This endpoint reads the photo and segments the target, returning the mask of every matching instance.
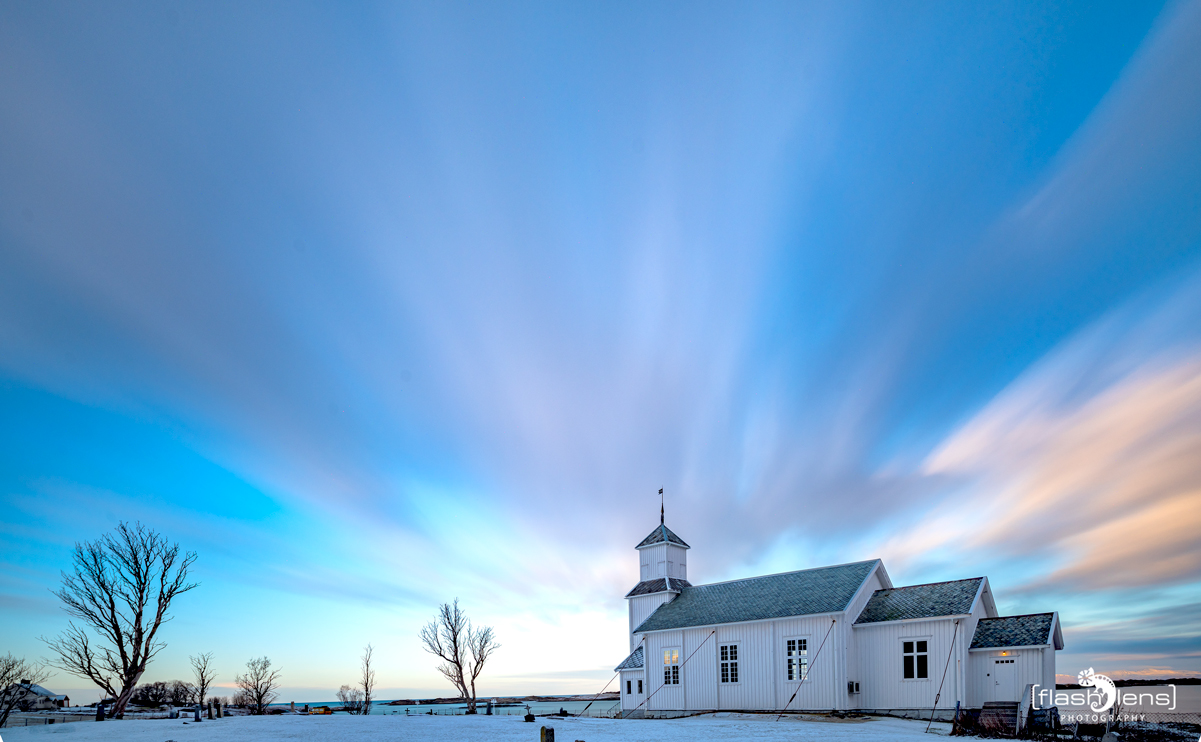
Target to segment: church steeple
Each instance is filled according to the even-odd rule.
[[[687,580],[686,553],[690,546],[663,523],[663,514],[661,509],[661,523],[635,547],[640,553],[640,581],[654,580],[665,578],[680,580]]]
[[[661,502],[660,523],[635,547],[639,554],[640,572],[639,581],[626,596],[629,603],[630,637],[630,648],[632,652],[640,640],[633,632],[660,605],[675,598],[683,590],[692,587],[687,579],[687,552],[691,547],[665,525],[664,509]]]

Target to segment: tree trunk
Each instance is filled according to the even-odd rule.
[[[112,711],[110,715],[112,718],[123,719],[124,713],[127,705],[135,691],[138,683],[146,668],[142,668],[136,674],[131,681],[121,691],[113,705]]]
[[[114,702],[110,715],[111,718],[122,719],[127,705],[135,690],[136,686],[131,686],[123,690]]]

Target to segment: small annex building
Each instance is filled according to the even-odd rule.
[[[687,552],[691,547],[661,522],[637,547],[641,579],[626,595],[629,618],[629,654],[618,666],[623,714],[630,716],[671,716],[702,711],[856,710],[917,715],[949,717],[956,708],[979,708],[989,701],[1018,702],[1031,684],[1055,688],[1055,651],[1064,648],[1057,612],[1000,617],[986,577],[895,587],[879,559],[696,586],[687,580]]]
[[[16,707],[20,710],[40,711],[60,709],[70,705],[70,698],[64,694],[56,694],[40,685],[27,680],[21,680],[20,682],[9,685],[0,695],[6,701],[15,696]]]

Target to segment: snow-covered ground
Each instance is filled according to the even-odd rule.
[[[464,741],[537,742],[541,725],[555,727],[556,742],[682,742],[716,740],[930,740],[925,722],[885,718],[837,720],[814,716],[804,720],[788,716],[777,723],[774,716],[727,714],[715,714],[672,720],[624,720],[580,718],[550,719],[540,718],[533,724],[512,716],[412,716],[297,716],[235,717],[189,724],[176,720],[81,722],[0,730],[3,742],[120,740],[134,742],[219,742],[317,740],[324,742],[404,742],[460,742]],[[947,736],[950,725],[935,723],[930,731]]]

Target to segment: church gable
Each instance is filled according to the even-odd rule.
[[[872,623],[970,614],[984,577],[961,580],[876,590],[856,621],[856,625]]]

